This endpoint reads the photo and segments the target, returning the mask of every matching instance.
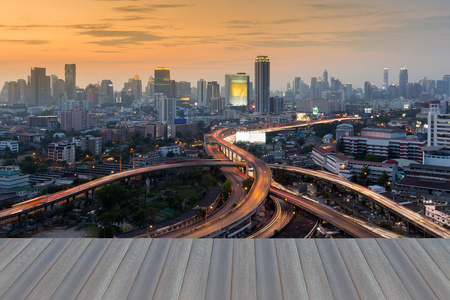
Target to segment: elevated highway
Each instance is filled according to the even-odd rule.
[[[450,238],[450,231],[436,224],[420,215],[381,195],[367,188],[351,182],[338,176],[322,171],[317,171],[295,167],[270,164],[269,167],[273,169],[281,169],[325,181],[350,190],[361,195],[377,204],[378,205],[390,211],[403,218],[414,225],[435,237]]]
[[[219,167],[223,166],[242,167],[247,165],[243,162],[234,162],[222,160],[194,160],[171,164],[167,164],[136,169],[113,174],[89,182],[70,189],[49,195],[40,196],[18,204],[9,209],[0,211],[0,221],[12,218],[62,202],[74,199],[77,195],[93,193],[95,189],[106,185],[136,177],[146,175],[153,172],[162,171],[178,168],[207,167]]]

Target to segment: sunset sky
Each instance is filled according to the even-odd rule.
[[[376,0],[372,1],[254,0],[181,0],[177,1],[65,0],[23,0],[19,1],[3,1],[0,13],[0,82],[15,80],[30,75],[30,67],[47,67],[47,75],[55,74],[64,79],[64,63],[77,63],[77,84],[81,87],[106,79],[112,79],[116,90],[121,90],[124,82],[138,73],[145,85],[155,66],[171,67],[171,79],[195,82],[201,78],[210,81],[215,80],[224,83],[224,73],[247,72],[254,77],[254,58],[258,55],[268,55],[271,61],[271,90],[282,89],[296,76],[300,76],[309,85],[311,76],[321,76],[324,69],[344,83],[351,82],[357,87],[362,87],[365,79],[381,86],[384,67],[389,68],[390,82],[398,82],[399,69],[404,64],[408,69],[410,81],[417,81],[426,76],[430,79],[442,79],[443,74],[450,74],[450,0]]]

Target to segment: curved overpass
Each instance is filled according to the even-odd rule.
[[[144,175],[152,172],[161,171],[177,168],[198,167],[217,167],[222,166],[245,167],[245,163],[239,162],[234,162],[222,160],[195,160],[191,161],[186,161],[174,164],[167,164],[155,166],[140,168],[117,173],[97,179],[70,189],[49,195],[46,195],[31,199],[27,201],[19,203],[12,208],[0,211],[0,221],[8,219],[13,217],[40,209],[76,196],[83,193],[87,193],[97,188],[102,186],[134,177]]]
[[[351,190],[370,199],[379,205],[387,209],[404,218],[419,228],[437,237],[450,238],[450,232],[449,230],[437,225],[431,221],[412,211],[404,207],[388,198],[381,195],[365,187],[361,186],[339,177],[339,176],[322,171],[317,171],[296,167],[277,165],[269,165],[270,168],[281,169],[326,181]]]

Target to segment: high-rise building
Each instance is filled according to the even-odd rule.
[[[46,69],[42,68],[32,67],[31,70],[31,97],[30,106],[39,106],[47,104],[50,98],[50,76],[46,76]]]
[[[139,101],[141,100],[142,94],[142,83],[140,77],[137,75],[134,76],[136,77],[129,79],[129,81],[125,83],[124,84],[124,89],[127,94],[133,96],[134,100]]]
[[[225,105],[231,107],[246,107],[249,103],[250,88],[249,75],[244,73],[240,73],[236,74],[225,74]]]
[[[323,73],[322,80],[322,86],[323,90],[327,90],[329,87],[328,75],[328,71],[325,69]]]
[[[197,81],[197,105],[200,107],[206,107],[207,105],[207,82],[203,79],[199,79],[201,80]]]
[[[154,87],[154,77],[152,76],[150,76],[145,89],[145,96],[148,98],[154,98],[154,92],[155,94]]]
[[[389,69],[385,68],[383,74],[383,88],[385,89],[387,88],[389,84],[388,77],[388,70]]]
[[[450,95],[450,75],[444,75],[443,79],[444,83],[444,92],[446,95]]]
[[[399,96],[402,97],[407,97],[408,76],[408,72],[406,67],[404,66],[400,69],[399,80]]]
[[[207,82],[207,107],[210,108],[211,108],[211,99],[214,98],[220,97],[220,86],[217,81]]]
[[[449,122],[450,118],[450,114],[441,114],[440,109],[440,101],[429,101],[428,125],[427,146],[440,146],[450,148],[450,126]]]
[[[166,122],[173,123],[176,116],[176,99],[167,97],[165,94],[161,93],[155,93],[155,98],[157,110],[158,117],[158,121],[161,122]]]
[[[22,79],[18,79],[17,82],[19,87],[20,101],[21,103],[25,103],[28,102],[30,90],[30,86],[27,84],[26,80]]]
[[[364,84],[364,96],[365,100],[373,100],[373,91],[372,86],[370,82],[366,81]]]
[[[90,103],[91,101],[91,107],[92,107],[99,104],[99,95],[100,93],[98,84],[89,84],[86,88],[87,99]]]
[[[114,102],[114,95],[113,84],[111,80],[102,80],[100,88],[100,104],[106,103],[110,103]]]
[[[176,97],[178,100],[185,101],[189,101],[191,98],[191,83],[189,82],[184,81],[180,81],[176,83]]]
[[[170,97],[171,93],[170,82],[170,68],[166,67],[156,67],[154,71],[154,93],[160,93],[164,94],[168,97]]]
[[[255,96],[256,112],[262,113],[266,113],[270,112],[270,62],[268,56],[257,56],[255,62]]]
[[[276,96],[274,97],[270,97],[270,113],[282,113],[284,110],[284,98]]]
[[[7,101],[10,103],[16,103],[20,101],[20,91],[18,82],[14,81],[12,81],[8,83],[7,90]]]
[[[57,100],[64,96],[66,87],[65,82],[63,79],[56,79],[53,83],[53,94],[54,102],[58,102],[54,100]]]
[[[295,77],[294,80],[293,85],[293,89],[294,97],[296,100],[300,99],[301,89],[301,77]]]
[[[66,90],[67,98],[71,100],[76,98],[76,65],[74,64],[65,64],[65,74]]]
[[[317,79],[316,77],[312,77],[311,79],[310,92],[310,99],[316,99],[318,98],[318,94]]]

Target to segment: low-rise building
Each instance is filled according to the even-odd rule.
[[[152,151],[145,154],[136,154],[135,157],[135,162],[136,166],[140,166],[141,167],[155,164],[159,162],[160,158],[160,152],[156,151]]]
[[[0,170],[0,188],[9,189],[17,187],[25,186],[29,186],[29,175],[27,174],[22,173],[13,171],[6,171]]]
[[[450,206],[448,205],[426,205],[425,208],[425,216],[429,219],[441,226],[450,226]]]
[[[48,145],[48,159],[56,162],[56,161],[60,162],[73,163],[75,162],[75,143],[69,142],[62,142],[60,143],[52,143]]]
[[[96,137],[89,135],[85,136],[80,138],[80,146],[82,151],[89,151],[94,155],[101,155],[102,151],[102,137]]]
[[[4,149],[8,148],[12,151],[10,152],[19,152],[19,145],[18,141],[12,140],[7,140],[3,141],[0,141],[0,150],[6,150]]]
[[[167,146],[159,147],[159,149],[157,150],[160,154],[160,156],[165,157],[170,152],[174,153],[175,155],[179,155],[181,154],[180,149],[181,148],[177,145],[170,145],[172,146]]]

